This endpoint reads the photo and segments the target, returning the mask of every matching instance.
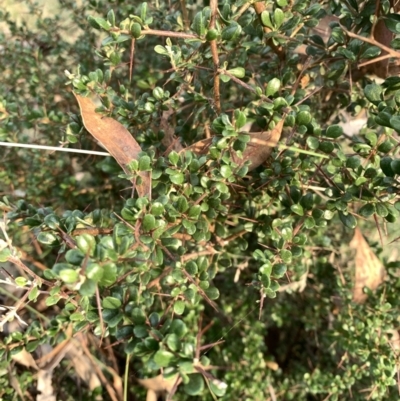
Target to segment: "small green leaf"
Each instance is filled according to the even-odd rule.
[[[296,214],[300,216],[303,216],[304,215],[304,211],[302,206],[299,204],[295,204],[291,206],[291,210]]]
[[[167,346],[173,351],[176,352],[180,349],[182,343],[181,342],[181,341],[176,334],[172,333],[167,336],[166,341]]]
[[[59,277],[60,275],[61,280],[68,284],[71,284],[77,282],[79,278],[79,272],[73,269],[64,269],[59,272]]]
[[[329,127],[328,127],[326,131],[326,136],[330,138],[334,138],[335,139],[339,137],[343,134],[343,129],[341,126],[337,125],[333,125]]]
[[[237,67],[228,70],[226,71],[237,78],[243,78],[245,75],[245,69],[241,67]]]
[[[358,168],[361,164],[361,161],[359,157],[357,156],[350,156],[346,161],[346,167],[354,170]]]
[[[99,282],[103,276],[103,269],[99,264],[95,263],[90,263],[87,267],[85,272],[87,277],[95,282]]]
[[[160,367],[166,367],[173,361],[175,357],[174,354],[168,351],[164,350],[160,350],[155,353],[154,358],[155,363]]]
[[[151,170],[151,160],[149,156],[145,155],[139,158],[139,162],[138,167],[139,171],[147,171]]]
[[[221,36],[222,40],[227,41],[232,41],[237,39],[240,35],[242,31],[242,29],[240,25],[236,22],[231,22],[229,25],[224,28],[221,34]]]
[[[385,205],[383,204],[378,202],[375,206],[377,215],[381,217],[385,217],[388,216],[389,212]]]
[[[246,117],[245,113],[239,110],[235,110],[235,114],[234,112],[235,118],[235,127],[238,129],[242,128],[246,123]]]
[[[261,21],[263,25],[272,29],[274,29],[270,15],[268,11],[264,10],[261,14]]]
[[[228,386],[226,383],[218,380],[211,380],[209,383],[209,387],[211,392],[214,393],[215,396],[219,397],[223,397],[226,393]],[[287,0],[277,0],[282,2]]]
[[[184,322],[182,320],[178,319],[174,319],[171,324],[170,328],[169,329],[170,332],[175,334],[180,338],[185,337],[183,336],[187,333],[188,329]]]
[[[117,268],[115,264],[111,262],[102,265],[103,271],[103,275],[100,281],[100,284],[104,286],[109,286],[115,283],[116,279],[117,272]]]
[[[163,204],[159,202],[154,202],[151,207],[151,214],[154,216],[159,216],[163,214],[165,210]]]
[[[312,119],[312,118],[311,114],[307,111],[301,111],[297,114],[296,119],[296,123],[299,125],[306,125],[310,123]]]
[[[351,214],[350,213],[346,214],[342,213],[344,212],[339,211],[339,217],[342,222],[347,228],[354,229],[357,225],[357,221],[355,217]]]
[[[306,142],[308,147],[312,150],[317,150],[319,146],[319,142],[318,138],[317,138],[310,136],[308,136]]]
[[[16,279],[15,277],[15,282],[17,286],[21,287],[25,287],[27,285],[28,281],[25,277],[17,277]]]
[[[0,262],[6,262],[11,254],[11,252],[9,248],[5,248],[0,251]]]
[[[34,301],[35,302],[39,294],[39,290],[37,286],[35,286],[30,292],[28,296],[28,298],[30,301]]]
[[[179,172],[171,175],[170,174],[170,178],[171,182],[177,185],[182,185],[184,182],[184,174]]]
[[[391,165],[392,161],[392,158],[387,156],[388,157],[383,157],[380,161],[380,166],[385,175],[389,177],[393,177],[395,174],[392,169]]]
[[[330,153],[334,150],[334,144],[331,142],[325,141],[320,143],[319,149],[325,153],[329,154]]]
[[[178,315],[182,315],[184,313],[185,307],[185,302],[181,300],[179,300],[174,303],[174,312]]]
[[[51,245],[57,242],[58,242],[58,240],[57,236],[50,232],[40,232],[38,236],[37,235],[37,240],[41,243],[45,245]]]
[[[119,309],[121,306],[121,301],[117,298],[109,296],[109,297],[104,298],[102,301],[102,307],[106,309]]]
[[[361,54],[359,58],[361,59],[370,58],[374,58],[380,55],[381,54],[381,50],[379,47],[373,46],[368,46],[366,50]]]
[[[392,160],[390,164],[391,170],[396,174],[400,174],[400,159],[394,159],[396,160]]]
[[[223,178],[228,178],[232,175],[232,171],[230,167],[228,165],[224,165],[220,167],[220,172]]]
[[[292,262],[292,254],[290,250],[286,249],[282,249],[280,252],[280,254],[281,258],[284,263],[289,264]],[[275,275],[273,270],[272,276],[273,275]]]
[[[142,221],[142,225],[145,232],[151,231],[151,230],[155,229],[156,225],[156,221],[155,217],[151,214],[146,214],[143,219]]]
[[[146,21],[147,11],[147,4],[148,3],[144,2],[141,4],[140,11],[140,18],[144,21]]]
[[[206,31],[205,24],[205,19],[202,11],[199,11],[195,16],[193,19],[193,22],[191,27],[196,34],[200,36],[204,36]]]
[[[288,105],[288,104],[285,98],[281,97],[279,97],[275,99],[273,103],[273,106],[275,110],[279,110],[283,107],[287,107]]]
[[[175,166],[177,166],[179,159],[179,154],[176,152],[175,151],[171,151],[168,156],[169,161]]]
[[[115,15],[113,10],[112,9],[108,12],[107,17],[108,22],[112,25],[110,26],[115,26]]]
[[[148,330],[147,326],[143,325],[136,325],[133,330],[135,337],[140,338],[144,338],[148,336]]]
[[[96,242],[95,237],[89,234],[83,234],[81,235],[76,237],[75,240],[78,248],[86,255],[93,255],[94,250],[96,245]]]
[[[157,44],[154,48],[154,51],[159,54],[167,56],[169,56],[169,54],[167,50],[164,46],[158,45]]]
[[[382,86],[375,83],[371,84],[369,84],[365,86],[364,91],[364,93],[368,100],[373,103],[380,102],[382,99],[382,93],[383,91]]]
[[[55,295],[49,296],[46,300],[46,305],[48,306],[56,305],[61,298],[61,296],[57,294]]]
[[[177,210],[181,213],[185,213],[189,208],[189,205],[187,200],[185,196],[180,196],[178,200],[177,201],[176,206]]]
[[[191,396],[195,396],[199,395],[203,392],[204,388],[204,380],[201,374],[193,374],[189,375],[189,382],[185,384],[184,385],[184,389],[185,393]]]
[[[273,78],[268,82],[266,90],[266,96],[268,96],[270,97],[274,95],[280,90],[281,85],[281,81],[277,78]]]
[[[91,26],[97,29],[101,27],[103,29],[108,32],[111,28],[111,26],[109,22],[103,18],[89,16],[88,18],[88,22],[89,22]]]
[[[79,293],[83,296],[86,297],[90,297],[94,295],[96,291],[97,284],[94,280],[88,279],[86,279],[82,284],[79,289]]]
[[[205,292],[208,297],[212,300],[218,299],[220,294],[218,289],[215,287],[211,287],[207,289],[206,288]]]
[[[287,270],[287,265],[283,263],[278,263],[273,266],[272,271],[272,276],[275,278],[280,278],[284,276]],[[289,263],[291,262],[292,255],[290,251],[288,250],[282,250],[281,252],[281,256],[285,263]],[[286,260],[289,260],[289,262],[286,262]]]
[[[276,28],[279,28],[283,23],[285,18],[285,14],[284,13],[280,8],[276,8],[274,12],[274,20]]]
[[[143,311],[139,308],[134,308],[131,313],[131,316],[134,324],[139,325],[144,324],[146,321],[146,316]]]
[[[201,206],[199,205],[195,205],[190,208],[188,213],[188,217],[192,219],[198,219],[199,215],[200,217],[201,210]]]

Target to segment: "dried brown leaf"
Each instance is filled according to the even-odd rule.
[[[250,171],[256,168],[266,161],[273,149],[277,144],[281,136],[282,128],[283,130],[284,119],[280,120],[273,129],[269,131],[265,131],[254,133],[249,133],[251,139],[247,144],[246,150],[243,153],[243,157],[244,158],[240,159],[233,153],[233,160],[239,165],[243,164],[247,161],[252,161],[249,167],[249,171]]]
[[[195,143],[181,150],[181,152],[190,151],[196,154],[197,155],[202,155],[207,154],[213,140],[212,136],[211,138],[206,138]]]
[[[14,361],[24,366],[29,368],[33,368],[37,371],[39,369],[31,353],[27,352],[25,348],[24,348],[18,353],[13,355],[12,358]]]
[[[139,145],[128,130],[120,123],[112,118],[103,116],[95,111],[96,107],[95,103],[89,98],[74,94],[79,104],[84,125],[87,130],[94,138],[100,142],[115,159],[127,175],[132,173],[127,166],[132,160],[137,160],[141,149]],[[151,197],[151,176],[149,172],[141,172],[142,183],[135,186],[137,192],[140,197],[145,196]]]
[[[372,250],[367,242],[364,238],[359,228],[356,228],[353,239],[350,243],[350,247],[356,251],[355,260],[355,280],[353,290],[353,300],[358,303],[363,303],[367,297],[363,290],[364,286],[374,290],[383,282],[385,275],[385,271],[381,262]]]
[[[246,150],[243,153],[243,157],[239,158],[234,152],[232,155],[233,160],[239,165],[243,164],[247,161],[252,161],[249,167],[249,171],[254,169],[266,161],[273,149],[277,144],[281,136],[282,129],[283,129],[284,120],[282,118],[272,130],[252,133],[249,133],[250,137],[250,140],[247,144]],[[207,138],[193,144],[188,147],[183,149],[181,152],[188,150],[198,155],[207,154],[214,138]]]
[[[164,136],[162,142],[166,149],[166,153],[168,153],[172,150],[175,150],[177,152],[182,151],[183,147],[180,142],[175,136],[175,130],[173,126],[168,121],[171,115],[174,114],[174,109],[170,108],[163,112],[160,121],[159,125],[159,129],[164,131]]]
[[[157,401],[158,397],[163,396],[170,393],[176,386],[180,384],[181,380],[177,374],[169,378],[166,378],[161,374],[155,377],[146,379],[137,379],[140,385],[147,389],[147,396],[146,401]]]

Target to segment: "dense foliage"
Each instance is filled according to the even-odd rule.
[[[114,158],[1,147],[0,181],[2,220],[0,260],[12,276],[3,273],[2,282],[3,325],[13,312],[28,325],[5,326],[0,347],[0,398],[7,400],[21,394],[35,395],[35,370],[13,360],[24,348],[38,362],[45,349],[78,337],[95,362],[102,387],[93,390],[87,382],[78,390],[75,368],[66,357],[52,373],[55,398],[73,401],[83,391],[85,399],[122,397],[114,376],[124,378],[125,399],[143,399],[152,382],[136,382],[162,373],[177,385],[168,389],[174,399],[295,400],[398,400],[396,348],[390,340],[398,329],[398,263],[386,245],[397,236],[390,224],[398,221],[400,102],[400,79],[395,73],[400,55],[400,21],[395,4],[389,1],[328,0],[206,1],[83,1],[61,0],[51,13],[42,14],[41,6],[27,0],[20,5],[33,17],[16,21],[13,13],[1,10],[2,32],[0,36],[0,141],[100,150],[73,94],[93,98],[103,119],[111,118],[129,130],[142,150],[123,172]],[[352,255],[347,246],[357,225],[371,237],[371,250],[381,256],[387,275],[385,283],[362,303],[353,301]],[[355,134],[350,134],[344,120],[354,120],[363,112],[367,123]],[[151,173],[151,194],[135,190]]]

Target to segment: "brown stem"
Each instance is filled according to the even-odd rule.
[[[273,101],[267,97],[263,95],[259,95],[256,90],[251,86],[247,84],[227,71],[219,68],[219,72],[225,75],[226,75],[233,81],[252,92],[257,94],[264,101],[269,103],[273,103]],[[290,109],[285,107],[281,109],[284,113],[289,113]]]
[[[101,334],[99,347],[101,347],[101,346],[105,332],[104,328],[104,324],[101,307],[101,302],[99,290],[99,288],[96,284],[96,302],[99,316],[101,329]]]
[[[214,93],[215,107],[219,115],[221,113],[220,90],[220,78],[218,70],[219,70],[219,58],[218,56],[217,41],[213,39],[210,43],[210,50],[211,50],[214,67]],[[216,16],[218,9],[218,0],[210,0],[211,15],[209,29],[214,29],[215,27]]]
[[[398,58],[400,58],[400,52],[398,52],[394,50],[387,46],[386,46],[379,42],[374,39],[369,38],[365,37],[359,35],[349,31],[341,25],[341,26],[343,30],[349,37],[354,38],[373,45],[378,47],[385,51],[391,55],[391,57]]]
[[[7,260],[12,263],[19,267],[23,270],[29,275],[33,277],[39,282],[41,282],[49,286],[51,286],[54,284],[53,283],[44,279],[40,277],[36,274],[30,269],[18,258],[13,256],[9,256]]]
[[[278,46],[274,44],[272,38],[271,38],[267,40],[267,45],[271,47],[274,52],[279,58],[281,61],[285,60],[286,56],[284,50],[282,46]],[[265,4],[265,2],[255,2],[253,6],[256,12],[260,18],[261,20],[261,13],[266,9]],[[272,30],[269,28],[264,26],[263,29],[265,33],[270,33]]]
[[[132,75],[134,63],[134,59],[135,45],[136,39],[134,38],[132,38],[131,43],[130,59],[129,74],[129,80],[131,83],[132,79]]]
[[[188,30],[189,28],[189,18],[187,8],[185,2],[185,0],[180,0],[181,8],[183,17],[183,21],[185,30]]]
[[[166,31],[149,29],[145,29],[140,32],[144,35],[150,35],[163,36],[180,38],[185,39],[200,39],[197,35],[171,31]],[[121,33],[124,33],[129,34],[129,32],[127,31],[121,31]]]

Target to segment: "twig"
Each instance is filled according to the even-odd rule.
[[[12,256],[11,255],[6,259],[10,262],[21,268],[23,270],[29,275],[33,277],[37,280],[38,283],[43,283],[49,286],[53,286],[53,283],[42,278],[36,274],[23,263],[18,257]]]
[[[274,52],[279,58],[282,62],[284,60],[286,55],[282,46],[276,46],[271,37],[266,42],[268,46],[270,46]],[[261,23],[261,16],[262,12],[266,9],[265,2],[260,1],[256,1],[253,6],[256,12],[259,17]],[[263,25],[263,29],[266,34],[267,34],[273,31],[268,27]]]
[[[134,57],[135,47],[136,39],[134,38],[133,37],[131,43],[130,58],[129,75],[129,79],[130,83],[132,81],[132,77],[134,62]]]
[[[210,46],[214,67],[214,92],[215,106],[218,114],[221,114],[220,88],[219,61],[217,45],[216,39],[210,41]],[[211,14],[209,29],[214,29],[215,27],[216,16],[218,9],[218,0],[210,0],[210,4]]]
[[[150,29],[145,29],[141,31],[142,36],[143,35],[151,35],[168,37],[172,37],[184,39],[200,39],[197,35],[171,31],[156,30]],[[127,30],[120,30],[119,28],[115,28],[110,30],[111,31],[118,32],[129,35],[131,34],[131,32]]]
[[[228,76],[231,80],[259,96],[262,100],[269,103],[273,103],[273,101],[266,96],[261,94],[261,95],[257,93],[256,89],[255,89],[230,73],[226,70],[222,69],[219,69],[219,72],[223,74]],[[285,113],[289,113],[290,109],[284,106],[281,110]]]
[[[96,286],[96,302],[98,310],[100,322],[101,330],[101,334],[99,348],[101,348],[101,347],[105,332],[104,328],[104,324],[102,312],[101,307],[101,301],[100,297],[99,288],[97,284]]]
[[[349,37],[357,39],[373,45],[380,48],[384,50],[388,53],[393,57],[396,58],[400,58],[400,52],[398,52],[394,50],[389,47],[382,44],[374,39],[372,39],[365,37],[359,35],[349,31],[341,25],[341,27],[343,30]]]
[[[358,67],[363,67],[370,64],[376,63],[378,62],[386,59],[392,57],[390,54],[385,54],[385,55],[375,58],[371,60],[369,60],[360,64],[358,64]]]
[[[180,0],[181,8],[183,17],[183,21],[185,30],[188,30],[189,28],[189,18],[187,8],[185,2],[185,0]]]

